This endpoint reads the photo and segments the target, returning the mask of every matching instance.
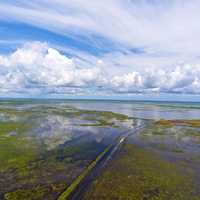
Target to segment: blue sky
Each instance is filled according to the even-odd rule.
[[[97,98],[144,99],[181,100],[198,101],[200,97],[200,26],[199,22],[200,16],[199,10],[200,4],[199,0],[162,0],[104,0],[100,1],[82,0],[67,1],[63,0],[34,0],[30,1],[20,0],[1,0],[0,7],[0,97],[54,97]]]

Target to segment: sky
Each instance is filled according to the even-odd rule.
[[[0,0],[0,97],[71,98],[142,99],[146,100],[151,99],[200,101],[200,11],[200,0],[100,0],[75,0],[71,1],[65,0]]]

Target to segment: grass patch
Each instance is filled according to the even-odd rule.
[[[25,136],[25,131],[28,130],[28,126],[22,123],[14,122],[5,122],[0,124],[0,164],[1,162],[0,168],[0,172],[3,171],[7,170],[9,168],[17,169],[20,173],[25,173],[27,169],[26,170],[28,162],[34,159],[37,153],[37,148],[36,141],[34,141],[33,137],[32,139]],[[13,135],[9,135],[9,133],[14,131],[17,134]]]
[[[108,111],[97,111],[83,110],[79,110],[75,112],[74,111],[74,115],[78,116],[85,115],[89,115],[88,117],[92,118],[90,117],[94,116],[95,118],[95,116],[99,117],[99,116],[104,118],[105,119],[114,119],[119,120],[121,121],[130,119],[127,115],[119,114],[121,113],[116,113]]]
[[[3,140],[0,140],[0,147],[1,145],[0,152],[0,164],[1,162],[0,168],[0,172],[4,171],[10,168],[15,169],[21,173],[25,173],[28,169],[27,168],[28,162],[35,159],[37,154],[37,147],[34,147],[34,145],[32,141],[25,139],[19,138],[16,136],[13,137],[10,137]]]
[[[48,192],[48,189],[44,187],[40,187],[42,186],[38,187],[37,187],[33,189],[19,189],[15,191],[6,193],[4,196],[4,199],[7,200],[34,200],[43,199],[44,195]]]
[[[80,126],[106,126],[117,127],[114,122],[106,121],[108,120],[99,119],[99,121],[98,119],[96,123],[84,124],[80,124]]]
[[[193,179],[192,174],[182,174],[182,173],[178,165],[161,159],[157,154],[153,154],[152,152],[148,152],[130,144],[125,144],[125,145],[116,159],[112,161],[103,173],[97,179],[93,184],[83,199],[92,200],[104,199],[107,200],[117,199],[138,200],[166,200],[170,199],[179,200],[186,200],[190,199],[195,200],[200,200],[200,195],[196,192],[195,184]]]
[[[7,134],[10,132],[14,131],[18,132],[18,131],[22,132],[23,130],[23,133],[26,129],[28,127],[24,124],[19,122],[0,122],[0,136]]]
[[[175,126],[179,125],[184,126],[188,126],[193,127],[200,128],[200,120],[160,120],[154,123],[157,125],[168,126]]]

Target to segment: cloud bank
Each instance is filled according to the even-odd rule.
[[[70,57],[70,58],[56,49],[51,47],[47,43],[35,42],[27,43],[25,45],[9,55],[0,55],[0,94],[18,93],[43,94],[91,94],[94,92],[99,91],[103,94],[108,93],[130,93],[172,93],[195,94],[200,94],[200,65],[196,63],[192,65],[188,64],[177,65],[172,68],[161,68],[153,67],[142,70],[129,70],[129,72],[121,70],[109,70],[116,67],[115,63],[109,62],[106,63],[107,58],[102,57],[102,59],[94,58],[89,62],[83,62],[82,58]]]
[[[5,33],[4,37],[0,38],[0,45],[12,46],[12,53],[0,55],[0,94],[28,94],[32,95],[65,94],[123,94],[157,94],[164,93],[200,94],[200,38],[200,26],[199,22],[200,16],[200,0],[100,0],[75,0],[71,1],[61,0],[34,0],[30,1],[24,0],[1,0],[0,5],[0,24],[4,22],[9,31],[9,26],[15,26],[19,38],[12,38],[13,42],[6,37],[8,33],[0,28],[0,34]],[[46,41],[41,35],[41,30],[47,32]],[[67,38],[66,42],[62,46],[62,41]],[[32,30],[36,38],[31,37]],[[24,27],[29,26],[29,33]],[[24,29],[19,32],[18,27]],[[61,38],[60,43],[55,42]],[[70,47],[70,41],[74,44]]]

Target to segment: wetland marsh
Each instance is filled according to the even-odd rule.
[[[92,181],[81,194],[81,199],[92,199],[155,200],[180,200],[195,200],[200,199],[200,179],[199,175],[200,163],[200,104],[163,103],[141,102],[99,101],[33,100],[0,100],[0,199],[11,200],[54,200],[59,198],[77,179],[98,157],[107,148],[126,133],[130,132],[120,147]],[[135,131],[136,126],[142,126],[141,130]]]

